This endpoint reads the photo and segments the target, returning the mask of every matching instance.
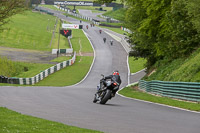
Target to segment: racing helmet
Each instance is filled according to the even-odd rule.
[[[116,71],[113,71],[113,75],[119,75],[119,71],[118,70],[114,70]]]

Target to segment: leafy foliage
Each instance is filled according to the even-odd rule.
[[[23,0],[1,0],[0,3],[0,29],[2,29],[2,26],[7,23],[8,23],[9,19],[8,18],[16,14],[20,13],[24,11],[27,3],[27,1]]]
[[[194,50],[199,47],[200,38],[199,34],[200,28],[199,29],[200,23],[200,14],[199,16],[200,8],[200,2],[195,0],[190,1],[184,0],[144,0],[146,1],[140,0],[125,0],[127,4],[128,8],[126,15],[126,27],[134,32],[130,36],[133,46],[134,56],[139,57],[143,57],[147,59],[147,68],[149,68],[158,61],[163,59],[167,59],[168,61],[172,61],[174,59],[187,56]]]
[[[13,76],[15,76],[24,71],[26,71],[26,67],[19,63],[11,61],[12,60],[9,60],[5,57],[0,57],[0,75],[3,75],[8,77]]]

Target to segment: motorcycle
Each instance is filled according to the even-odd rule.
[[[100,75],[102,76],[102,80],[101,78],[100,83],[97,87],[97,93],[96,91],[95,96],[93,102],[94,103],[96,103],[98,100],[100,104],[104,104],[113,97],[114,97],[115,93],[118,89],[119,88],[119,84],[115,81],[111,79],[110,80],[106,80],[104,79],[104,75]]]

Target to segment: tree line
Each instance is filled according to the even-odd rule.
[[[125,24],[126,28],[129,28],[133,33],[129,35],[131,41],[132,47],[132,55],[136,57],[142,57],[147,59],[147,68],[149,68],[157,62],[157,61],[165,59],[166,60],[171,61],[177,58],[185,57],[189,55],[200,46],[200,0],[121,0],[124,2],[126,10]],[[9,17],[18,13],[22,12],[31,4],[36,3],[36,4],[41,2],[41,0],[0,0],[0,29],[2,29],[2,26],[9,21]],[[98,2],[103,3],[109,3],[114,0],[97,0]]]
[[[125,4],[127,9],[125,21],[125,26],[130,29],[133,33],[129,35],[132,43],[132,50],[131,55],[138,57],[142,57],[147,59],[147,65],[146,63],[147,69],[154,65],[157,61],[165,59],[169,62],[177,58],[187,57],[189,55],[200,46],[200,0],[122,0]],[[103,0],[103,2],[109,2],[112,0]]]

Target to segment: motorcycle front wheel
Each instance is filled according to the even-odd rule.
[[[93,102],[94,103],[95,103],[99,100],[97,100],[97,96],[96,95],[98,94],[95,94],[95,96]]]
[[[106,93],[103,98],[101,98],[100,104],[105,104],[111,97],[111,92],[112,94],[111,90],[106,90]]]

